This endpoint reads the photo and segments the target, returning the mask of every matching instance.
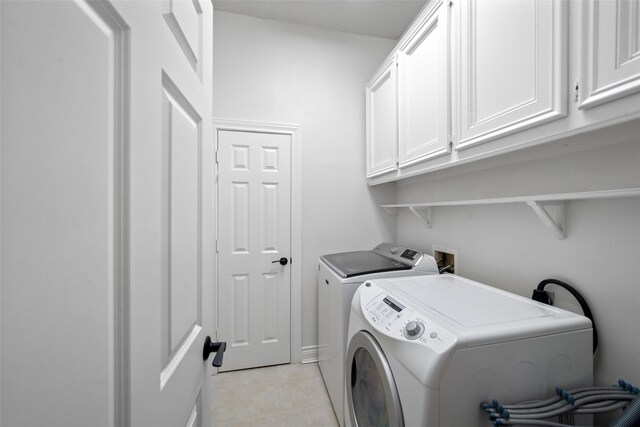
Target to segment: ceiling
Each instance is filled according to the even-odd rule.
[[[214,9],[227,12],[311,26],[326,29],[397,40],[425,4],[427,0],[213,0]]]

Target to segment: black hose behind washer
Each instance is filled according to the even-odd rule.
[[[598,345],[598,337],[595,320],[587,302],[575,288],[565,282],[555,279],[545,279],[538,284],[537,288],[534,292],[533,299],[552,305],[546,296],[542,300],[539,295],[544,294],[544,288],[549,283],[557,285],[565,289],[573,295],[580,305],[585,316],[590,319],[592,323],[593,339],[593,353],[595,353]]]

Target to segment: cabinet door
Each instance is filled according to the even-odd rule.
[[[397,98],[396,63],[393,58],[382,67],[380,71],[366,88],[367,122],[366,136],[367,146],[367,177],[370,178],[390,172],[397,168]]]
[[[485,1],[461,0],[454,4],[455,24],[459,30],[454,30],[458,38],[458,94],[455,107],[457,151],[566,116],[567,93],[566,88],[566,63],[565,46],[567,37],[566,2],[559,0],[531,0]]]
[[[584,79],[582,84],[580,109],[587,109],[640,91],[640,3],[636,0],[595,0],[584,3],[585,30],[588,35],[585,39],[582,74]]]
[[[433,4],[432,12],[425,14],[423,22],[410,37],[407,44],[398,53],[399,162],[400,169],[431,158],[450,153],[449,134],[449,103],[448,54],[449,50],[448,19],[449,8],[444,6],[442,0]]]

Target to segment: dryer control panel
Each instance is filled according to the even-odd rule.
[[[456,339],[449,331],[429,320],[427,316],[412,309],[395,297],[385,292],[373,284],[366,282],[360,289],[360,297],[361,307],[366,319],[378,331],[392,338],[415,342],[439,351],[446,349],[455,343]]]

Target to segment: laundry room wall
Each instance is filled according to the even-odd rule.
[[[394,202],[395,196],[392,185],[380,186],[368,192],[365,180],[365,98],[364,87],[379,65],[395,45],[393,40],[362,36],[216,11],[214,19],[214,117],[222,119],[301,125],[302,167],[302,259],[293,261],[302,263],[302,347],[307,355],[312,355],[317,345],[317,318],[316,279],[318,258],[321,254],[371,248],[381,241],[395,240],[395,221],[376,208],[377,204]]]
[[[432,212],[432,228],[428,229],[406,209],[398,214],[398,241],[430,252],[434,244],[458,251],[458,274],[530,298],[533,290],[542,279],[557,278],[575,286],[588,301],[596,319],[599,335],[599,346],[595,359],[595,382],[601,385],[610,385],[622,378],[635,384],[640,383],[640,312],[638,305],[640,301],[640,198],[574,201],[566,204],[566,238],[557,240],[526,204],[511,204],[447,207],[434,208]],[[398,203],[475,199],[640,187],[640,139],[617,144],[509,165],[494,165],[483,170],[475,166],[473,171],[445,171],[398,183]],[[549,287],[556,292],[558,305],[580,313],[580,308],[570,295],[558,287]],[[640,126],[636,123],[627,127],[627,133],[640,135]],[[498,311],[500,307],[486,307]]]

